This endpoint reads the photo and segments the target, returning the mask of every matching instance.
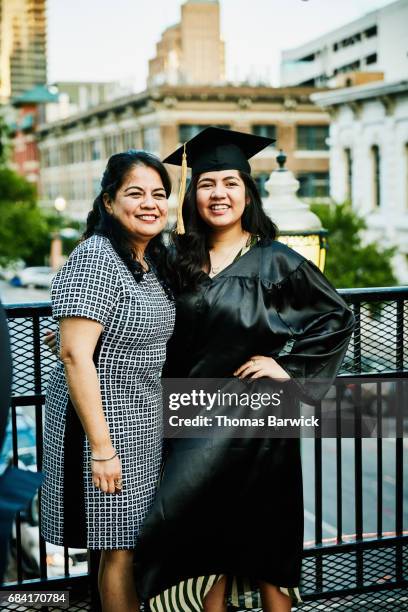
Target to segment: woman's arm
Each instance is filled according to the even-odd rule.
[[[60,357],[64,365],[66,378],[70,396],[89,442],[92,456],[98,459],[107,459],[113,456],[116,452],[112,443],[107,422],[104,415],[98,377],[93,360],[94,351],[103,328],[101,324],[93,320],[75,317],[60,318]],[[94,485],[106,493],[115,493],[115,479],[121,479],[120,459],[116,456],[108,461],[92,461],[92,473]]]
[[[277,286],[276,291],[272,290],[271,308],[273,313],[277,313],[282,324],[286,326],[293,341],[290,353],[276,357],[255,355],[236,370],[235,375],[241,378],[248,377],[252,378],[269,377],[281,381],[290,380],[295,384],[298,395],[305,402],[314,402],[322,399],[335,378],[343,360],[354,326],[354,316],[350,309],[328,280],[312,262],[305,260]]]
[[[293,342],[290,353],[279,356],[276,360],[283,369],[287,371],[298,388],[301,400],[314,402],[322,399],[333,382],[341,365],[354,329],[355,320],[352,311],[328,280],[312,262],[305,260],[287,279],[279,292],[278,307],[278,315],[290,332]]]

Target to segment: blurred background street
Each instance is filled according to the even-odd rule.
[[[45,289],[18,287],[14,287],[5,281],[0,279],[0,297],[3,304],[25,303],[49,301],[50,297],[50,293],[49,290]]]

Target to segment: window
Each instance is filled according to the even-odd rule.
[[[253,124],[251,130],[254,135],[274,139],[276,139],[276,126],[271,124]]]
[[[49,153],[50,159],[49,159],[51,167],[60,165],[61,151],[61,149],[57,147],[51,147],[49,151]]]
[[[373,64],[377,62],[377,54],[375,53],[366,57],[365,61],[367,66],[368,65]]]
[[[124,151],[123,142],[122,134],[120,133],[114,135],[114,152],[117,153]]]
[[[298,61],[303,62],[311,62],[315,60],[316,56],[314,53],[311,54],[303,57]]]
[[[104,137],[105,156],[108,158],[109,157],[118,152],[116,145],[117,145],[116,139],[116,135],[112,134],[109,134]]]
[[[65,145],[65,160],[67,164],[71,164],[74,163],[74,143],[70,142]]]
[[[179,124],[179,142],[182,143],[189,141],[190,139],[194,137],[206,128],[209,127],[214,126],[214,124]],[[215,127],[226,129],[230,129],[230,126],[225,124],[220,124]]]
[[[377,26],[372,26],[364,31],[364,34],[366,38],[369,38],[377,35]]]
[[[378,145],[371,146],[372,166],[373,188],[373,207],[376,208],[380,207],[381,201],[381,167],[380,151]]]
[[[96,197],[98,196],[101,190],[101,185],[100,178],[98,177],[92,179],[92,184],[93,196]]]
[[[83,141],[78,141],[74,143],[74,157],[75,163],[79,163],[85,160],[84,144]]]
[[[316,84],[315,79],[311,79],[304,81],[300,83],[299,82],[299,86],[306,87],[312,87],[316,86]]]
[[[315,172],[313,173],[304,173],[297,176],[300,184],[298,193],[299,197],[310,198],[321,198],[329,196],[329,172]]]
[[[135,149],[137,149],[141,147],[137,146],[139,141],[139,135],[137,131],[124,131],[123,136],[124,150]]]
[[[349,64],[347,64],[335,69],[333,73],[334,75],[353,71],[357,71],[361,68],[361,64],[360,60],[357,60]]]
[[[305,125],[303,126],[297,126],[297,148],[300,150],[328,150],[327,140],[329,133],[329,127],[322,125]]]
[[[353,171],[353,164],[352,153],[350,148],[346,148],[344,151],[345,156],[346,170],[346,199],[351,201],[352,197],[352,193]]]
[[[143,148],[149,152],[160,155],[160,128],[156,126],[151,126],[144,128],[143,133]]]
[[[48,149],[44,149],[40,152],[40,156],[41,166],[44,167],[48,167],[51,165],[50,162],[50,150]]]
[[[101,159],[101,140],[99,139],[95,139],[90,141],[90,154],[91,160],[97,160]]]
[[[351,46],[361,41],[362,36],[361,32],[358,32],[333,44],[333,51],[337,51],[342,48]]]

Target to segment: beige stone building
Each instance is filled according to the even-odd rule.
[[[310,101],[310,96],[316,88],[231,87],[227,86],[211,87],[163,86],[149,89],[139,94],[118,99],[57,122],[40,126],[37,131],[41,162],[40,183],[41,202],[45,206],[53,206],[55,198],[62,195],[67,201],[67,214],[84,219],[100,187],[100,179],[107,159],[112,153],[132,148],[144,148],[163,157],[207,126],[214,125],[276,138],[276,147],[270,146],[251,160],[253,174],[261,191],[270,173],[276,166],[275,158],[279,147],[288,155],[287,166],[296,174],[301,183],[301,196],[314,199],[329,196],[328,114]],[[177,194],[179,169],[169,166],[174,183],[173,193]],[[171,203],[175,206],[175,195]]]
[[[149,61],[148,87],[165,84],[175,85],[182,84],[218,84],[224,81],[225,61],[224,45],[220,33],[220,8],[218,0],[189,0],[181,6],[181,21],[165,30],[156,48],[156,56]]]
[[[46,43],[46,0],[0,0],[0,103],[5,103],[37,85],[43,85],[47,82]]]

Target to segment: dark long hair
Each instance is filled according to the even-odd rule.
[[[185,234],[179,235],[173,230],[171,237],[171,242],[174,247],[173,251],[174,271],[176,275],[175,284],[178,292],[186,290],[195,290],[204,277],[203,270],[210,267],[209,251],[211,247],[211,228],[206,224],[198,213],[196,199],[197,185],[200,175],[194,175],[191,180],[186,193],[183,205],[183,216],[185,228]],[[251,234],[257,236],[261,239],[275,239],[278,232],[277,227],[264,211],[260,194],[252,176],[239,170],[239,174],[245,185],[245,194],[249,201],[241,218],[242,228]]]
[[[171,182],[166,169],[159,159],[146,151],[132,149],[125,152],[114,154],[109,159],[101,181],[101,191],[94,201],[93,206],[88,215],[86,229],[82,237],[83,241],[95,234],[108,237],[113,247],[138,282],[143,278],[144,271],[142,265],[134,259],[132,245],[132,237],[124,226],[112,215],[107,212],[103,200],[104,193],[108,195],[111,199],[115,198],[117,192],[123,184],[130,171],[136,166],[143,165],[156,170],[160,177],[167,197],[171,194]],[[166,248],[161,233],[150,240],[145,252],[147,257],[154,267],[158,277],[169,295],[171,292],[169,286],[170,271]]]

